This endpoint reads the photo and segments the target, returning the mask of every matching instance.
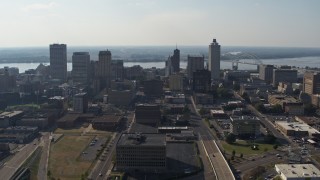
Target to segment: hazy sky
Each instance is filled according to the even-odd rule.
[[[31,46],[47,46],[51,43],[65,43],[69,45],[162,45],[208,45],[215,37],[221,45],[260,46],[283,46],[306,47],[320,47],[320,0],[50,0],[0,0],[0,47]]]

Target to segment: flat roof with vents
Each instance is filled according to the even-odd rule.
[[[313,164],[276,164],[275,167],[276,170],[283,178],[288,179],[294,178],[295,180],[302,179],[310,178],[311,179],[319,179],[320,177],[320,170],[316,168]]]

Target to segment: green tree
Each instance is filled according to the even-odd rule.
[[[232,152],[232,156],[235,156],[236,152],[234,149]]]
[[[272,146],[274,147],[273,148],[276,150],[278,147],[278,145],[276,144]]]
[[[240,156],[240,158],[243,158],[243,153],[241,153]]]
[[[226,137],[226,142],[229,144],[231,144],[235,142],[236,141],[236,137],[233,133],[229,133]]]
[[[47,175],[48,176],[50,177],[51,176],[51,172],[52,171],[48,170]]]
[[[270,134],[266,135],[264,138],[264,142],[270,144],[271,144],[275,143],[277,139],[274,135]]]
[[[233,87],[234,92],[235,91],[239,91],[240,89],[240,85],[238,84],[234,84]]]
[[[199,111],[200,116],[201,115],[205,115],[207,112],[207,110],[206,109],[202,107]]]
[[[265,107],[264,107],[263,103],[258,103],[254,105],[255,109],[256,109],[260,112],[265,113],[266,111]]]
[[[184,114],[190,113],[190,110],[188,106],[189,105],[185,105],[183,111]]]
[[[281,105],[279,104],[275,104],[277,105],[272,106],[271,111],[270,109],[271,113],[283,113],[283,109]]]
[[[304,113],[307,115],[311,115],[315,113],[317,109],[314,105],[310,104],[305,104],[304,107]]]

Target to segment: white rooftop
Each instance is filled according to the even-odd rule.
[[[275,164],[275,168],[277,172],[281,174],[287,178],[299,178],[303,179],[308,178],[316,178],[316,179],[320,178],[320,171],[312,164]]]
[[[281,126],[281,127],[286,129],[286,130],[303,131],[308,131],[310,135],[311,134],[315,134],[320,132],[317,130],[305,123],[299,122],[290,122],[280,121],[276,121],[275,123]]]
[[[210,110],[211,114],[225,114],[224,110]]]

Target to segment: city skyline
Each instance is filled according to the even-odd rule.
[[[217,38],[225,46],[271,46],[294,47],[320,47],[320,37],[318,33],[320,29],[320,22],[316,20],[320,15],[317,9],[320,4],[317,0],[304,1],[298,0],[291,1],[287,0],[275,1],[250,0],[239,2],[233,0],[227,1],[204,1],[200,3],[193,0],[181,1],[155,1],[137,0],[107,1],[97,0],[93,2],[77,1],[70,0],[66,2],[61,0],[45,1],[34,0],[30,1],[19,0],[1,2],[0,15],[4,17],[0,21],[4,28],[0,29],[2,35],[0,47],[26,47],[45,46],[51,43],[65,43],[71,46],[102,46],[106,45],[117,46],[135,45],[139,46],[150,45],[157,46],[177,44],[182,45],[207,45],[212,38]]]

